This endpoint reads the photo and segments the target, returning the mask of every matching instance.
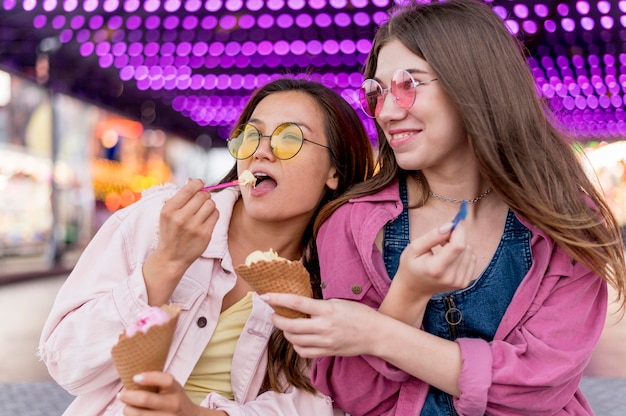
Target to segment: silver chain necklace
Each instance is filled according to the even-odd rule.
[[[458,199],[446,197],[435,193],[431,191],[429,191],[429,195],[435,198],[445,202],[454,203],[461,203],[464,201],[471,204],[479,201],[482,199],[492,191],[492,188],[488,188],[488,189],[478,196],[472,199],[468,200]]]

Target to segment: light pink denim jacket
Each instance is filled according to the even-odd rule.
[[[140,201],[116,213],[104,224],[84,251],[76,266],[59,292],[43,330],[38,352],[53,378],[71,394],[78,396],[66,411],[65,415],[89,416],[96,415],[122,415],[123,404],[114,397],[123,387],[112,363],[110,351],[122,329],[133,322],[140,311],[148,306],[142,270],[143,262],[156,246],[160,210],[164,201],[173,195],[177,189],[171,184],[147,190]],[[216,325],[224,295],[234,286],[235,276],[227,244],[227,232],[233,206],[239,194],[237,190],[228,189],[213,195],[220,215],[210,243],[202,256],[189,267],[171,298],[171,302],[181,306],[182,310],[165,368],[183,385],[212,335]],[[292,387],[285,393],[267,392],[257,396],[266,371],[268,339],[274,328],[271,322],[272,309],[255,295],[253,299],[253,309],[235,349],[232,368],[232,384],[235,400],[230,401],[215,393],[209,394],[203,402],[204,407],[224,410],[230,415],[308,415],[312,416],[344,414],[333,410],[330,399],[320,394],[314,395]]]
[[[458,415],[592,415],[592,410],[578,387],[584,370],[602,331],[607,308],[607,287],[605,282],[580,264],[576,263],[541,230],[519,218],[532,232],[531,246],[533,261],[531,268],[519,287],[499,326],[492,342],[476,339],[462,338],[457,340],[462,353],[462,368],[459,381],[460,397],[453,400]],[[374,244],[375,235],[386,223],[396,218],[402,210],[397,182],[377,194],[356,199],[339,208],[322,226],[317,239],[324,297],[350,299],[377,308],[388,291],[390,282],[380,253]],[[316,360],[312,372],[313,384],[322,392],[330,396],[338,407],[354,416],[369,415],[419,415],[429,388],[427,384],[372,356],[328,357]]]

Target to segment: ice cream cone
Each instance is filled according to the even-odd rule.
[[[299,261],[290,261],[286,260],[264,261],[257,261],[248,266],[243,264],[235,267],[235,271],[245,280],[249,283],[256,292],[260,294],[271,292],[286,293],[292,293],[308,297],[313,297],[309,274],[302,263]],[[287,308],[279,307],[274,308],[276,313],[290,318],[307,317],[307,315]]]
[[[120,335],[117,343],[111,350],[113,361],[124,385],[127,389],[156,391],[156,388],[137,385],[131,380],[134,375],[147,371],[163,371],[178,319],[180,308],[174,305],[164,305],[160,307],[170,313],[170,320],[164,324],[152,326],[145,333],[140,331],[129,338],[123,331]]]

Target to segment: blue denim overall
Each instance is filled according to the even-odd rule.
[[[530,268],[532,261],[530,243],[531,233],[515,216],[509,209],[503,234],[498,247],[491,261],[482,274],[465,289],[436,294],[432,297],[427,306],[423,322],[424,331],[452,341],[458,337],[479,338],[491,341],[508,306],[518,286]],[[398,267],[400,255],[409,242],[409,223],[408,210],[404,209],[399,217],[386,225],[384,232],[383,256],[389,276],[393,279]],[[425,403],[421,412],[421,416],[447,415],[451,416],[456,415],[451,396],[431,386]],[[400,181],[400,196],[404,207],[408,205],[406,182]]]

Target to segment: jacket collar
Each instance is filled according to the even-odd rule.
[[[373,194],[363,196],[356,198],[351,199],[350,202],[358,201],[359,202],[395,202],[400,200],[399,187],[399,181],[397,177],[394,181],[381,190]]]
[[[202,255],[205,258],[209,258],[226,260],[232,269],[232,263],[228,249],[228,232],[235,203],[240,196],[240,190],[236,187],[232,187],[212,194],[212,198],[216,204],[216,208],[219,212],[219,217],[211,237],[211,240]]]

